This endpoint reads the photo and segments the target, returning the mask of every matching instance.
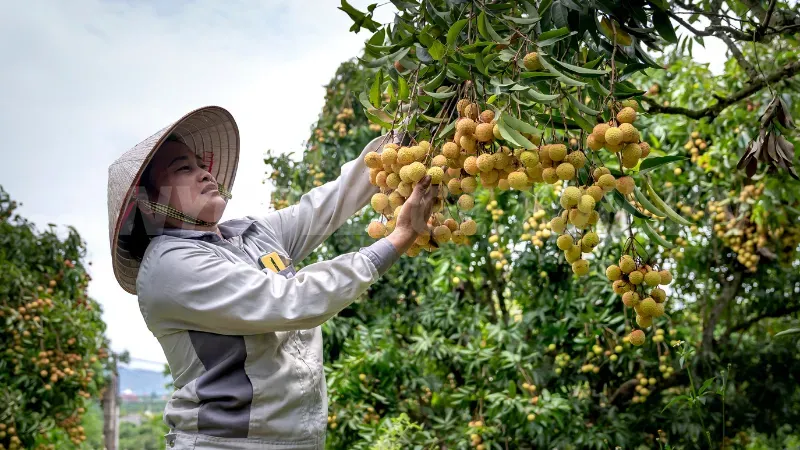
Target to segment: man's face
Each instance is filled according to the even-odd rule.
[[[168,205],[189,216],[208,222],[218,222],[224,211],[226,202],[219,192],[217,182],[207,170],[201,159],[192,152],[188,146],[179,142],[167,142],[155,153],[149,178],[156,189],[156,194],[151,193],[151,200]],[[186,227],[184,223],[167,217],[165,224],[176,227]]]

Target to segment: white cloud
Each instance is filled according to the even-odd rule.
[[[263,154],[265,150],[298,151],[322,105],[325,85],[341,62],[358,54],[366,35],[349,33],[350,20],[333,0],[259,2],[255,0],[148,2],[82,0],[67,2],[52,0],[30,4],[8,2],[0,7],[0,54],[5,56],[0,78],[0,131],[4,137],[0,181],[13,198],[24,203],[19,212],[42,226],[48,223],[75,226],[87,243],[92,278],[90,294],[102,303],[113,350],[128,349],[135,358],[164,361],[160,346],[146,328],[134,296],[128,295],[117,285],[110,267],[106,201],[107,167],[121,153],[190,110],[213,103],[231,110],[242,134],[242,150],[233,199],[224,218],[265,212],[270,190],[261,182],[264,175]],[[391,21],[389,6],[378,9],[378,20]],[[351,1],[363,11],[368,1]]]

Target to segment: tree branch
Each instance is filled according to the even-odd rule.
[[[745,70],[750,80],[755,80],[758,76],[758,72],[754,69],[753,65],[749,63],[731,37],[721,32],[719,32],[714,35],[722,40],[727,45],[733,56],[741,67]]]
[[[780,317],[792,314],[800,311],[800,304],[796,305],[790,306],[783,306],[776,310],[762,313],[756,316],[728,328],[724,335],[720,340],[720,342],[725,342],[729,339],[731,334],[741,331],[745,331],[758,322],[764,319]]]
[[[694,119],[708,118],[712,120],[716,118],[725,108],[761,90],[769,83],[774,83],[793,76],[800,72],[800,60],[786,65],[780,69],[770,73],[765,77],[760,77],[752,81],[739,90],[727,97],[723,97],[716,103],[704,108],[695,110],[681,107],[664,106],[658,103],[654,100],[646,97],[642,99],[649,105],[647,113],[666,114],[673,114],[682,115]]]

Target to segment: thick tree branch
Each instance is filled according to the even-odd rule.
[[[719,33],[724,33],[734,40],[739,41],[746,41],[765,42],[769,37],[779,35],[790,35],[800,31],[800,14],[790,9],[779,10],[779,15],[775,14],[776,1],[771,2],[769,11],[764,10],[757,1],[745,2],[760,22],[748,21],[743,21],[742,25],[748,24],[750,29],[739,29],[721,24],[721,19],[727,17],[718,13],[719,9],[716,4],[709,10],[702,9],[692,4],[678,0],[674,0],[675,4],[685,10],[704,16],[711,21],[711,25],[699,31],[684,21],[677,19],[675,13],[669,13],[671,17],[698,36],[715,36]]]
[[[707,107],[695,110],[681,107],[665,106],[658,103],[654,100],[646,97],[643,100],[651,106],[648,109],[648,113],[665,114],[672,114],[683,115],[690,118],[697,119],[708,118],[712,120],[716,118],[725,108],[739,101],[748,97],[764,88],[769,83],[775,83],[787,78],[790,78],[800,72],[800,60],[786,65],[780,69],[770,73],[765,77],[760,77],[744,86],[743,88],[726,97],[721,98],[715,103]]]
[[[736,296],[741,286],[743,276],[741,271],[734,271],[733,275],[733,279],[724,284],[721,292],[714,303],[713,307],[703,328],[702,351],[704,356],[708,356],[713,352],[714,336],[714,330],[723,312]]]
[[[758,73],[753,66],[753,65],[748,62],[732,38],[725,34],[720,32],[719,32],[714,35],[722,40],[728,47],[731,53],[738,63],[747,74],[750,80],[754,80],[758,77]]]
[[[774,318],[789,315],[800,311],[800,304],[789,306],[783,306],[776,310],[762,313],[756,316],[746,320],[738,324],[732,325],[725,333],[719,342],[725,342],[729,339],[731,334],[742,331],[745,331],[758,322],[767,318]]]

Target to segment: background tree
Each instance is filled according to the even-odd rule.
[[[538,184],[523,192],[478,188],[470,215],[480,227],[467,245],[449,245],[400,261],[365,297],[324,325],[330,403],[329,448],[368,448],[407,428],[406,441],[390,437],[398,448],[529,448],[686,447],[779,447],[792,445],[800,402],[797,339],[773,336],[781,329],[797,325],[799,185],[790,177],[794,154],[786,161],[770,149],[768,134],[794,141],[789,115],[796,114],[798,6],[776,1],[550,1],[538,2],[392,2],[399,12],[392,24],[382,26],[371,19],[375,4],[364,13],[342,4],[356,24],[373,32],[360,61],[345,63],[329,85],[325,105],[301,159],[268,156],[272,179],[281,191],[273,203],[282,208],[319,183],[335,178],[342,162],[355,158],[370,139],[397,126],[437,150],[452,137],[456,122],[455,99],[465,95],[486,108],[524,120],[538,131],[507,123],[499,141],[516,148],[526,146],[507,130],[515,128],[529,142],[542,135],[546,142],[568,142],[616,172],[624,169],[606,153],[592,154],[585,146],[595,123],[611,120],[610,97],[635,99],[641,116],[639,127],[656,163],[625,170],[644,194],[648,183],[664,202],[656,206],[651,195],[628,197],[627,205],[608,195],[601,204],[598,230],[603,242],[589,259],[590,274],[578,280],[566,263],[547,224],[559,212],[560,184]],[[665,316],[655,319],[645,346],[633,347],[623,337],[635,326],[605,275],[606,267],[632,248],[641,257],[673,272]],[[374,213],[366,211],[332,236],[309,260],[328,258],[370,243],[364,232]],[[723,39],[733,56],[719,77],[690,58],[708,35]],[[764,152],[738,171],[736,166],[761,135]],[[525,55],[535,51],[544,62],[535,71],[525,67]],[[679,38],[672,22],[688,32]],[[654,59],[645,48],[667,55]]]
[[[15,213],[17,205],[0,187],[0,350],[0,449],[45,448],[61,448],[82,447],[87,438],[87,427],[95,429],[98,421],[83,422],[82,417],[92,406],[92,400],[101,397],[108,361],[107,341],[99,304],[88,297],[86,289],[90,278],[84,267],[85,247],[76,231],[70,227],[65,238],[60,238],[54,225],[43,231],[36,230],[34,225]]]

